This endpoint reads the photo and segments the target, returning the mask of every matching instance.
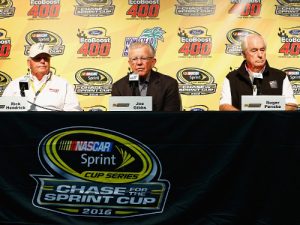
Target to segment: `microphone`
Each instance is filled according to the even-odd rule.
[[[253,86],[257,86],[256,87],[256,94],[258,95],[262,95],[262,90],[261,86],[262,80],[261,78],[254,78],[253,82]],[[254,88],[255,91],[255,87]]]
[[[130,75],[129,73],[129,82],[138,82],[139,80],[139,75],[135,73],[131,73]]]
[[[256,95],[262,95],[262,90],[261,86],[263,78],[263,77],[262,73],[253,73],[253,87],[254,91],[256,86]]]
[[[29,83],[29,76],[27,72],[27,75],[22,78],[19,82],[20,95],[23,97],[25,97],[25,90],[28,90],[29,88],[28,81]],[[29,73],[29,68],[28,71]]]
[[[138,86],[139,82],[139,75],[133,72],[129,74],[129,86],[131,87],[132,91],[132,96],[139,96]]]

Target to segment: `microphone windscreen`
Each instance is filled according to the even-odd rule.
[[[28,82],[28,78],[25,77],[19,81],[19,86],[20,90],[28,90],[29,88]]]
[[[132,82],[138,82],[139,80],[139,75],[135,73],[131,73],[130,75],[129,73],[129,81]]]

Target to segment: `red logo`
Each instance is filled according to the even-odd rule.
[[[32,6],[30,10],[29,10],[27,14],[28,16],[32,16],[32,18],[55,18],[59,16],[60,8],[60,0],[48,1],[44,0],[40,1],[36,1],[32,0],[30,4]]]
[[[0,28],[0,59],[2,58],[6,58],[10,55],[11,47],[11,39],[7,37],[6,38],[7,32],[7,31],[3,29]]]
[[[158,17],[160,8],[160,1],[158,0],[149,1],[147,0],[143,1],[139,1],[143,3],[139,4],[134,3],[137,1],[133,1],[129,0],[129,5],[131,5],[131,6],[126,13],[126,15],[130,15],[133,18],[139,17],[140,18],[144,18],[148,17],[150,18],[154,18]],[[152,4],[149,4],[150,3]]]
[[[246,1],[242,1],[247,3],[236,3],[235,2],[237,1],[230,1],[235,4],[231,7],[228,13],[231,14],[237,14],[243,17],[251,16],[254,17],[259,16],[261,11],[261,5],[262,7],[260,0],[255,3],[251,3],[251,1],[249,0],[248,2]]]

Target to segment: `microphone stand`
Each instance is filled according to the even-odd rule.
[[[29,89],[28,84],[28,82],[24,81],[20,81],[19,84],[20,91],[20,95],[23,97],[25,97],[25,90],[28,90]]]
[[[262,95],[261,85],[262,81],[262,79],[258,78],[254,78],[253,83],[256,87],[257,93],[257,95]]]
[[[138,82],[135,81],[130,83],[132,83],[132,96],[138,96]]]
[[[29,90],[28,79],[30,72],[30,70],[29,67],[27,73],[23,79],[19,81],[19,82],[20,95],[23,97],[25,97],[25,90]]]
[[[21,97],[25,97],[25,90],[22,88],[20,91],[20,93]]]

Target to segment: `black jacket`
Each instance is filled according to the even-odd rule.
[[[151,73],[146,96],[152,96],[153,104],[153,111],[180,111],[181,107],[181,100],[179,92],[177,80],[169,76],[156,72],[152,70]],[[111,96],[132,96],[133,91],[129,83],[129,74],[114,83],[112,87],[112,91]]]

